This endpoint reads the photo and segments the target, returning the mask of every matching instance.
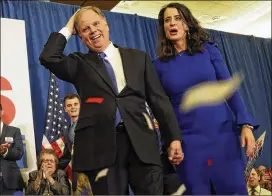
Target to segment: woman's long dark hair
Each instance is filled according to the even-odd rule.
[[[189,29],[187,33],[187,47],[186,51],[191,55],[193,55],[198,52],[204,52],[204,48],[203,43],[205,42],[209,42],[209,36],[207,32],[201,27],[198,20],[193,16],[191,12],[185,5],[178,3],[171,3],[166,5],[160,10],[158,18],[159,22],[159,44],[158,55],[160,60],[166,61],[177,54],[178,52],[175,48],[171,41],[166,38],[166,35],[164,29],[164,14],[167,8],[176,8],[179,13],[181,16],[184,23],[187,24]]]

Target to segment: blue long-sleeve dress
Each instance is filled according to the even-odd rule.
[[[258,125],[248,112],[238,92],[235,92],[232,97],[227,100],[223,103],[213,106],[202,106],[194,109],[186,113],[181,112],[179,108],[180,102],[185,91],[189,88],[202,82],[209,81],[223,80],[230,78],[230,74],[221,54],[214,44],[204,43],[205,53],[200,53],[190,56],[187,52],[181,53],[166,62],[156,59],[154,63],[162,85],[172,104],[183,136],[183,149],[185,156],[184,160],[177,168],[180,177],[187,189],[186,194],[211,194],[211,183],[217,195],[218,194],[247,194],[246,186],[244,178],[244,165],[242,160],[241,147],[239,138],[241,131],[240,127],[244,124],[249,124],[257,128]]]

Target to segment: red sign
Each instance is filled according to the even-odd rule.
[[[3,113],[2,120],[4,124],[8,125],[12,122],[15,117],[16,111],[14,103],[7,97],[3,95],[2,96],[2,91],[12,91],[12,87],[9,81],[5,78],[1,76],[1,82],[0,80],[1,88],[1,97],[0,101],[2,106]]]

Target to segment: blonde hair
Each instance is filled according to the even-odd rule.
[[[80,17],[82,13],[88,10],[92,10],[93,11],[100,16],[107,22],[106,19],[105,15],[103,13],[98,7],[92,6],[87,6],[80,8],[80,10],[76,13],[75,18],[75,19],[74,23],[76,32],[79,33],[78,28],[78,24]]]

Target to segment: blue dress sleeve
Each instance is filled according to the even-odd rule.
[[[252,116],[251,116],[247,110],[245,105],[238,91],[236,91],[227,101],[227,102],[234,114],[236,118],[236,122],[239,127],[240,127],[245,124],[249,124],[255,128],[253,129],[257,129],[259,126]],[[207,44],[209,43],[205,44],[205,45],[210,54],[211,62],[213,64],[215,71],[217,80],[225,80],[230,78],[231,77],[227,67],[223,58],[220,52],[215,45],[216,44]]]

